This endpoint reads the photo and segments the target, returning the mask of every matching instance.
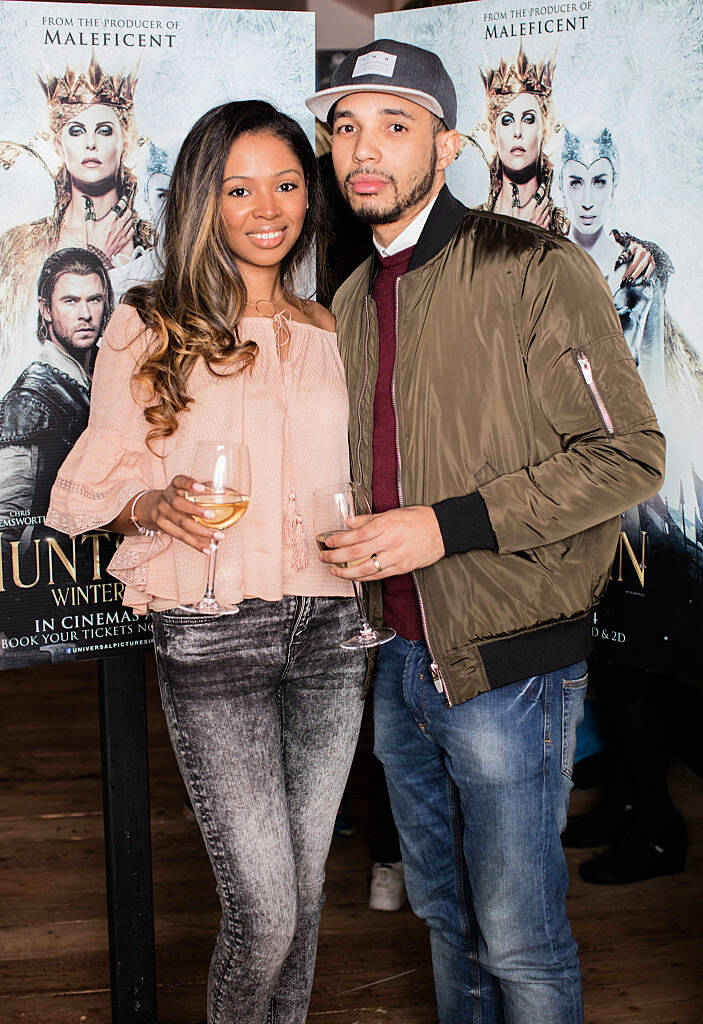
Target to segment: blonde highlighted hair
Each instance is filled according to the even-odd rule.
[[[143,412],[150,427],[147,444],[171,436],[178,427],[178,415],[189,406],[188,379],[199,357],[214,375],[240,372],[252,366],[257,354],[257,344],[240,336],[240,325],[247,299],[246,288],[225,235],[221,215],[221,191],[225,163],[235,140],[242,134],[270,133],[286,141],[302,166],[308,192],[308,208],[300,235],[280,265],[281,282],[287,295],[294,302],[297,275],[315,243],[324,250],[325,242],[319,230],[323,220],[324,199],[315,155],[301,127],[294,120],[263,101],[228,102],[209,111],[196,122],[183,143],[174,168],[163,215],[161,254],[164,275],[154,282],[131,289],[122,300],[136,309],[145,325],[154,332],[158,340],[135,373],[135,384],[146,384],[155,401]]]

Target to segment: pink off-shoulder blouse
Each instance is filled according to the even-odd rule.
[[[95,365],[89,423],[58,473],[45,523],[72,536],[110,523],[140,490],[164,488],[176,474],[188,474],[197,442],[245,442],[250,448],[252,483],[249,509],[238,524],[226,531],[220,544],[215,588],[218,600],[229,603],[252,597],[275,601],[286,595],[315,596],[351,596],[351,584],[333,577],[319,559],[313,524],[312,491],[349,477],[347,436],[348,404],[344,373],[333,333],[311,325],[291,321],[288,359],[279,359],[274,321],[266,318],[246,318],[241,322],[240,335],[257,343],[259,351],[252,371],[215,377],[200,360],[188,380],[192,403],[179,416],[178,428],[171,437],[155,442],[156,455],[145,445],[150,426],[142,414],[150,396],[133,384],[133,372],[154,340],[133,308],[120,304],[110,320]],[[140,613],[199,600],[205,588],[207,557],[202,553],[163,534],[151,538],[127,536],[108,565],[108,571],[125,584],[124,603]],[[283,538],[283,519],[291,486],[295,491],[305,533],[305,568],[293,568],[294,557]]]

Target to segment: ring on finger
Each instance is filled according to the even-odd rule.
[[[373,553],[370,557],[370,559],[374,565],[377,573],[381,573],[383,571],[380,563],[376,554],[377,553]]]

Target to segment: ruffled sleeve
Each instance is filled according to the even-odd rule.
[[[46,524],[72,536],[101,527],[113,520],[139,491],[166,487],[163,459],[151,452],[146,443],[149,426],[142,413],[149,398],[142,387],[142,394],[131,378],[153,338],[153,334],[146,330],[136,311],[128,306],[119,304],[108,324],[95,364],[88,425],[61,466],[52,490],[49,510],[45,519]],[[171,539],[163,534],[153,538],[129,537],[120,545],[109,567],[111,574],[139,590],[145,590],[147,580],[146,563],[170,545]],[[130,601],[126,603],[143,605],[148,594],[138,602]]]

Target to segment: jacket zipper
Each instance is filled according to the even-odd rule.
[[[391,395],[395,421],[395,442],[397,465],[397,483],[400,507],[404,505],[402,482],[402,464],[399,440],[398,421],[396,397],[396,372],[399,348],[398,316],[399,298],[399,284],[401,275],[395,281],[394,323],[395,331],[395,358],[391,383]],[[444,678],[433,654],[428,635],[427,623],[424,605],[415,571],[411,573],[418,600],[424,637],[431,660],[430,671],[435,687],[439,693],[444,693],[448,706],[452,705]]]
[[[576,357],[581,373],[595,403],[607,433],[611,436],[614,436],[615,432],[611,418],[601,394],[595,381],[591,364],[585,352],[581,350],[575,352]]]
[[[362,430],[361,407],[368,381],[369,367],[369,361],[368,348],[370,328],[370,323],[368,303],[368,294],[365,299],[366,333],[364,347],[364,373],[362,385],[357,406],[357,415],[358,435],[356,455],[357,459],[358,475],[359,482],[363,487],[363,477],[360,453]]]

